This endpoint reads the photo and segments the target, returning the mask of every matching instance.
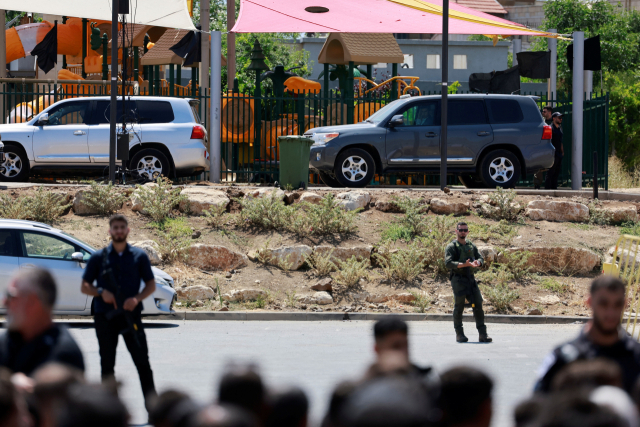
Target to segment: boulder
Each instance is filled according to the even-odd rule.
[[[320,204],[323,198],[323,197],[315,193],[311,192],[305,192],[300,196],[299,201],[301,202],[305,202],[313,204]]]
[[[248,259],[246,255],[229,249],[223,246],[203,244],[194,244],[189,249],[189,255],[187,259],[187,264],[205,271],[214,270],[222,270],[227,271],[246,266]]]
[[[226,208],[230,201],[229,197],[222,191],[207,187],[188,187],[182,190],[181,194],[186,196],[187,200],[182,201],[179,206],[180,212],[188,212],[192,215],[201,216],[205,215],[203,211],[211,209],[212,206],[216,207],[223,206]]]
[[[542,311],[536,308],[534,308],[529,310],[528,310],[526,314],[529,315],[542,315]]]
[[[314,293],[313,295],[305,296],[298,296],[297,298],[300,303],[304,304],[308,304],[325,305],[333,303],[333,299],[331,295],[327,292],[323,291],[319,291]]]
[[[314,285],[310,288],[313,290],[320,291],[327,291],[331,292],[332,290],[332,285],[333,279],[328,277],[319,281]]]
[[[146,253],[149,258],[151,265],[158,265],[162,262],[162,258],[158,251],[158,245],[156,241],[150,240],[146,240],[144,241],[130,242],[131,246],[133,246],[142,249]]]
[[[285,194],[283,190],[277,188],[271,187],[263,188],[248,190],[245,194],[244,198],[256,198],[271,197],[275,191],[275,197],[279,200],[284,200]]]
[[[140,213],[144,215],[148,215],[148,212],[144,208],[143,204],[139,196],[139,190],[136,189],[131,195],[131,203],[132,205],[131,210]],[[143,184],[143,187],[156,187],[158,183],[150,182]]]
[[[595,268],[600,265],[600,256],[596,253],[588,249],[565,246],[566,247],[543,247],[511,248],[506,251],[528,251],[533,252],[528,261],[527,265],[532,267],[532,272],[544,273],[553,272],[571,273],[571,274],[591,272]],[[498,261],[502,261],[502,253],[498,255]]]
[[[102,213],[94,208],[87,205],[86,201],[85,194],[88,190],[80,190],[76,192],[73,202],[72,208],[75,215],[83,216],[88,215],[98,215]],[[122,209],[122,203],[116,208],[118,209]]]
[[[581,203],[566,201],[540,200],[535,200],[528,203],[525,213],[531,220],[538,221],[543,220],[561,222],[585,222],[589,220],[589,208],[585,205]]]
[[[298,270],[305,263],[306,257],[312,253],[311,247],[304,245],[293,245],[289,246],[285,246],[275,249],[266,249],[266,252],[263,256],[270,259],[268,264],[280,267],[285,262],[289,263],[290,270]],[[248,254],[250,259],[257,262],[258,259],[258,251],[253,250]]]
[[[609,249],[608,254],[609,255],[605,261],[606,262],[616,262],[619,268],[638,268],[640,265],[640,250],[636,251],[633,247],[630,252],[629,249],[619,249],[616,253],[616,246],[614,246]]]
[[[390,298],[388,295],[376,294],[368,294],[365,299],[367,302],[374,303],[381,303],[386,302],[390,300]]]
[[[498,256],[498,254],[496,250],[493,246],[477,246],[478,250],[484,259],[486,264],[488,265],[497,260]]]
[[[215,297],[215,292],[210,288],[206,286],[198,285],[183,288],[179,289],[178,288],[177,293],[179,297],[186,299],[190,301],[203,300],[207,300]]]
[[[451,214],[458,215],[462,215],[468,213],[471,207],[470,202],[465,202],[458,200],[451,200],[436,198],[431,199],[430,208],[431,211],[437,214],[442,214],[447,215]]]
[[[369,245],[361,245],[350,247],[336,247],[328,245],[322,245],[318,246],[315,246],[313,250],[315,254],[326,256],[330,252],[332,251],[332,259],[335,260],[345,261],[354,256],[360,261],[364,259],[370,259],[373,246]]]
[[[347,295],[354,301],[361,301],[363,302],[367,300],[367,298],[371,295],[367,292],[351,292]]]
[[[257,289],[242,289],[240,290],[233,290],[229,293],[221,295],[225,301],[237,302],[250,301],[254,301],[260,298],[267,298],[267,292],[263,290]]]
[[[390,297],[399,302],[405,303],[409,303],[415,301],[416,297],[412,294],[408,292],[404,292],[406,293],[395,294],[397,295],[393,295]]]
[[[547,295],[542,297],[536,298],[533,300],[536,302],[545,305],[551,305],[556,304],[560,302],[560,298],[558,296],[554,295]]]
[[[369,203],[371,201],[371,197],[369,193],[362,191],[351,191],[337,194],[336,199],[337,205],[341,207],[347,211],[351,211],[362,208],[364,209]]]
[[[379,200],[375,202],[375,209],[384,212],[401,213],[402,211],[398,205],[395,202],[391,201],[385,201]]]
[[[610,206],[604,205],[601,209],[609,214],[612,222],[617,224],[631,221],[636,222],[638,219],[637,209],[635,205],[621,206]]]

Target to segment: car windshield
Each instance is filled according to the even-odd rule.
[[[65,232],[60,232],[63,234],[74,239],[75,240],[81,243],[87,247],[91,250],[95,252],[97,249],[95,248],[91,245],[74,236],[69,234]]]
[[[367,119],[365,121],[369,123],[377,124],[384,120],[392,110],[396,109],[399,105],[401,100],[395,100],[376,112]]]

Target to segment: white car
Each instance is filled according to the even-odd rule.
[[[24,123],[0,124],[0,133],[4,146],[5,160],[0,159],[0,182],[26,182],[31,175],[92,175],[105,176],[108,172],[110,145],[110,97],[78,97],[57,102]],[[130,138],[128,168],[135,171],[144,179],[154,180],[160,175],[175,177],[196,175],[208,169],[209,157],[206,147],[207,133],[198,115],[197,100],[189,99],[143,96],[130,96],[124,102],[119,97],[116,110],[119,132],[125,117]]]
[[[2,219],[0,223],[0,296],[4,296],[11,278],[17,269],[41,267],[50,271],[54,277],[57,285],[57,299],[53,314],[92,315],[92,298],[80,292],[81,279],[87,262],[96,249],[84,242],[60,230],[45,224],[31,221]],[[143,315],[170,314],[176,297],[173,278],[159,269],[152,267],[156,283],[156,290],[152,295],[143,301]],[[0,300],[0,314],[5,312],[4,302]],[[141,289],[145,285],[141,280]]]

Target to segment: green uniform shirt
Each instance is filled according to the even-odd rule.
[[[472,275],[475,269],[471,267],[458,268],[458,263],[464,263],[468,259],[480,261],[481,265],[484,265],[484,260],[477,248],[473,243],[467,240],[465,245],[460,244],[457,240],[455,240],[448,244],[445,250],[445,262],[447,268],[453,271],[454,275],[461,275],[463,276]],[[456,252],[460,255],[457,257]]]

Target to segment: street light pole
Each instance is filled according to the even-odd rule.
[[[447,181],[447,127],[448,119],[447,115],[448,109],[448,46],[449,32],[448,28],[449,12],[449,0],[443,0],[442,42],[442,77],[441,110],[441,128],[440,151],[441,155],[440,164],[440,186],[442,191],[446,187]]]
[[[109,167],[109,181],[115,185],[116,139],[116,126],[117,116],[116,112],[117,92],[118,53],[118,16],[119,0],[112,0],[112,14],[111,37],[111,69],[110,92],[110,122]]]

